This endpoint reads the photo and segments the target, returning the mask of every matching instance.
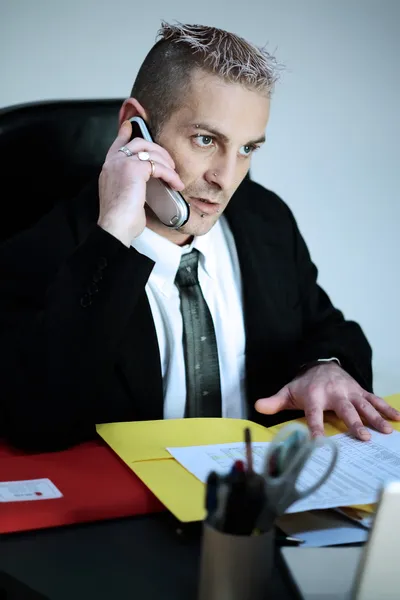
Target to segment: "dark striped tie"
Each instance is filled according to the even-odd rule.
[[[217,344],[212,318],[207,304],[202,293],[198,278],[198,268],[199,252],[195,249],[189,253],[183,254],[175,281],[180,293],[180,303],[183,322],[183,340],[186,375],[186,417],[221,417],[221,400],[220,377]]]

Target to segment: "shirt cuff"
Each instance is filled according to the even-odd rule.
[[[333,362],[331,361],[337,362],[338,365],[341,366],[341,364],[340,360],[336,357],[329,357],[331,358],[326,358],[318,359],[317,362],[320,363],[329,362]]]
[[[329,358],[323,358],[319,359],[306,363],[302,364],[299,370],[298,375],[303,373],[308,370],[323,363],[334,362],[335,362],[340,366],[342,365],[341,364],[340,360],[336,357],[331,357]]]

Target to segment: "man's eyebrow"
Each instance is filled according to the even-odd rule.
[[[225,143],[229,143],[229,137],[224,134],[217,129],[203,122],[204,123],[197,123],[194,125],[195,129],[200,129],[205,130],[221,140]],[[243,145],[252,145],[264,143],[266,138],[265,139],[265,134],[255,140],[251,140]]]
[[[248,145],[257,144],[261,144],[265,142],[266,141],[266,137],[264,133],[263,135],[258,138],[259,139],[249,141],[248,144]]]

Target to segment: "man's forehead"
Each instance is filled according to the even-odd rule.
[[[175,123],[179,129],[190,129],[220,134],[227,141],[242,137],[243,143],[250,141],[262,141],[269,116],[269,104],[264,101],[260,104],[248,103],[231,99],[220,99],[213,94],[207,98],[202,95],[191,94],[175,114]]]

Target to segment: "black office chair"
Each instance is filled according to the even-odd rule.
[[[0,109],[0,149],[1,195],[0,242],[17,232],[30,226],[53,207],[55,202],[72,197],[92,178],[97,176],[104,161],[105,155],[118,130],[118,111],[124,99],[95,99],[91,100],[73,100],[45,101],[12,106]]]

